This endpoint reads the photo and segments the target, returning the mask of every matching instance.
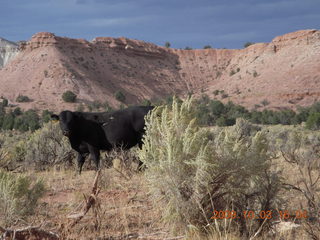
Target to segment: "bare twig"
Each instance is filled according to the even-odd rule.
[[[127,177],[124,173],[119,170],[115,168],[114,169],[115,171],[119,173],[121,173],[119,174],[123,177],[128,181],[131,179]]]
[[[90,209],[92,207],[96,204],[98,194],[100,193],[100,189],[98,187],[98,179],[100,175],[100,170],[99,169],[95,177],[90,196],[89,196],[87,200],[85,197],[85,204],[81,212],[76,214],[69,215],[68,218],[73,219],[73,221],[69,226],[70,228],[76,225],[87,213]]]
[[[34,226],[30,226],[24,228],[13,230],[0,227],[0,232],[2,232],[2,234],[0,237],[0,239],[5,239],[10,238],[8,239],[23,240],[30,239],[39,240],[43,239],[54,240],[58,240],[61,238],[57,234],[50,231],[47,231]]]

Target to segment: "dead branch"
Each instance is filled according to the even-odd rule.
[[[22,240],[32,239],[37,240],[45,239],[50,240],[59,240],[60,238],[57,234],[50,231],[43,230],[38,227],[31,226],[19,229],[14,230],[8,229],[6,229],[0,226],[0,231],[2,234],[0,237],[1,240],[9,239]]]
[[[113,169],[117,172],[124,178],[128,181],[131,179],[129,178],[123,173],[119,170],[115,168]]]
[[[99,195],[100,190],[98,187],[98,179],[100,175],[101,170],[97,170],[99,171],[97,172],[93,183],[92,190],[90,196],[86,199],[85,197],[85,204],[80,213],[70,215],[66,218],[73,219],[73,222],[68,226],[71,228],[77,224],[87,213],[90,209],[92,207],[96,204],[98,193]]]
[[[115,236],[111,236],[103,238],[99,238],[99,239],[104,240],[122,240],[137,239],[141,239],[158,240],[178,240],[184,238],[185,238],[185,236],[181,236],[171,237],[165,238],[157,235],[166,234],[168,233],[160,232],[156,232],[158,233],[145,234],[141,235],[137,233],[130,233],[125,235]]]

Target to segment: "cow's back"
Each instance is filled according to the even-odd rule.
[[[107,122],[102,125],[106,134],[108,140],[111,144],[120,146],[121,145],[126,148],[129,148],[136,145],[141,141],[142,135],[144,132],[145,121],[144,120],[145,115],[154,108],[150,106],[139,106],[135,107],[130,107],[126,109],[113,112],[110,116]]]

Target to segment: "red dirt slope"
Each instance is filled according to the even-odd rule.
[[[114,93],[119,90],[125,94],[127,104],[138,103],[144,99],[154,99],[176,94],[182,96],[192,92],[197,95],[206,93],[224,101],[230,100],[251,108],[265,100],[269,101],[268,108],[280,108],[285,107],[294,108],[298,105],[307,106],[320,99],[320,31],[314,30],[303,30],[277,37],[270,43],[259,43],[240,50],[218,49],[187,50],[169,49],[141,41],[122,38],[99,37],[90,42],[82,39],[72,39],[55,36],[51,33],[39,33],[33,36],[30,41],[21,46],[21,51],[10,63],[0,70],[0,95],[8,98],[11,103],[15,103],[15,99],[19,94],[28,96],[33,102],[18,104],[24,108],[31,108],[59,110],[64,109],[74,109],[78,104],[63,103],[61,96],[66,90],[70,90],[78,94],[78,103],[85,103],[96,100],[102,102],[108,101],[113,107],[120,104],[114,97]],[[213,90],[224,90],[225,94],[213,95]]]

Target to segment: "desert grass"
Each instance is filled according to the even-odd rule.
[[[113,169],[103,169],[101,173],[101,178],[99,182],[100,193],[97,199],[96,205],[72,228],[66,229],[70,222],[67,216],[77,213],[82,208],[84,200],[88,197],[92,187],[92,183],[95,175],[95,171],[84,171],[82,175],[76,175],[72,170],[51,170],[44,172],[38,172],[37,175],[43,177],[47,190],[47,194],[40,200],[40,206],[34,216],[28,220],[35,225],[41,225],[50,231],[62,234],[65,239],[95,239],[99,237],[103,239],[107,239],[112,237],[131,236],[146,236],[146,239],[152,239],[152,236],[165,239],[171,235],[160,222],[159,219],[160,214],[159,209],[152,205],[145,183],[144,177],[142,173],[136,173],[128,180],[122,176],[119,172]]]
[[[159,239],[179,239],[212,240],[228,239],[232,240],[243,239],[239,234],[237,229],[231,228],[232,224],[225,219],[213,221],[207,226],[206,231],[189,227],[188,233],[175,235],[170,231],[170,227],[161,221],[161,216],[163,209],[159,206],[154,205],[147,186],[144,173],[134,172],[129,180],[113,168],[103,168],[99,182],[100,193],[97,199],[97,204],[72,228],[68,229],[71,220],[67,217],[79,212],[83,206],[85,200],[90,194],[96,171],[86,170],[79,176],[73,169],[67,170],[53,168],[45,171],[37,172],[30,171],[27,175],[43,179],[46,190],[46,194],[41,199],[34,215],[25,220],[17,221],[11,228],[22,228],[28,226],[39,226],[43,229],[57,234],[64,239]],[[257,234],[253,239],[310,239],[301,224],[297,222],[294,227],[290,226],[294,219],[275,221],[271,232],[261,235]],[[283,192],[283,199],[289,203],[287,209],[296,209],[298,203],[305,204],[305,200],[293,192]],[[279,159],[279,164],[289,170],[288,180],[294,180],[294,174],[298,174],[298,170],[294,168],[283,159]]]

